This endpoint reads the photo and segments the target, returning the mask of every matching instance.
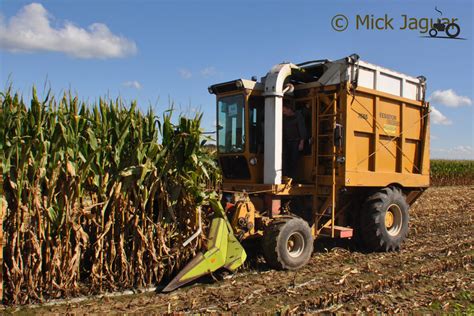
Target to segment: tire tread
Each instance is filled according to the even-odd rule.
[[[309,227],[306,221],[297,217],[293,217],[295,218],[290,218],[270,224],[265,231],[262,243],[263,249],[263,253],[267,264],[273,268],[280,270],[294,270],[295,268],[287,264],[280,254],[279,250],[279,246],[280,235],[285,226],[291,221],[296,222],[295,225],[303,225],[309,232]],[[313,247],[312,243],[308,247],[310,247],[312,254]]]
[[[395,251],[400,249],[400,243],[407,237],[408,229],[402,228],[401,234],[395,241],[390,238],[385,237],[381,230],[382,225],[384,225],[383,218],[385,210],[382,209],[383,206],[389,203],[397,202],[403,204],[401,207],[404,207],[408,216],[408,206],[401,190],[396,187],[388,187],[380,190],[367,198],[363,206],[364,212],[361,216],[362,239],[367,249],[373,251],[382,251],[386,252],[391,251]]]

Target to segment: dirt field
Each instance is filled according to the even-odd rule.
[[[377,253],[367,254],[351,250],[347,244],[334,245],[329,242],[320,242],[308,266],[296,272],[289,272],[268,270],[259,258],[254,259],[238,274],[225,276],[216,282],[198,283],[178,290],[169,294],[150,293],[90,300],[86,302],[19,310],[25,312],[61,313],[148,312],[273,312],[312,312],[325,311],[332,312],[381,311],[385,312],[422,311],[466,311],[474,314],[474,272],[473,268],[474,254],[474,186],[458,187],[439,187],[429,189],[412,208],[409,237],[400,253]]]

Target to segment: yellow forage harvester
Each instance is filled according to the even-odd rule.
[[[221,190],[229,221],[214,219],[207,251],[193,259],[165,290],[171,290],[204,273],[243,260],[245,252],[235,248],[240,257],[239,261],[229,261],[229,245],[235,245],[231,232],[240,240],[260,242],[267,264],[274,268],[294,270],[303,266],[310,260],[314,241],[322,237],[355,239],[358,244],[370,251],[395,251],[401,248],[408,232],[409,208],[429,185],[429,103],[425,102],[426,77],[414,77],[360,60],[357,54],[334,61],[323,59],[294,64],[287,62],[275,65],[260,81],[241,79],[216,84],[209,87],[209,92],[216,95],[217,155],[223,178]]]

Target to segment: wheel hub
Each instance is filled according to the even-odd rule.
[[[402,212],[400,208],[397,204],[391,204],[385,213],[385,226],[389,235],[393,236],[397,236],[400,232],[402,228],[403,222],[403,217]]]
[[[393,214],[390,210],[388,211],[387,212],[385,218],[385,225],[387,229],[389,229],[393,226],[394,218]]]
[[[305,247],[305,241],[303,235],[299,232],[294,232],[288,237],[287,244],[287,249],[289,256],[290,256],[294,258],[298,257],[302,254]]]

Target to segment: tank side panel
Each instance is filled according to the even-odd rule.
[[[346,131],[346,171],[364,172],[374,170],[374,157],[370,155],[373,151],[374,123],[373,119],[375,106],[375,97],[367,93],[357,93],[357,103],[351,96],[343,95],[347,98]],[[351,178],[346,178],[346,184],[351,185]]]
[[[361,87],[356,89],[355,99],[349,92],[342,96],[346,98],[346,156],[344,182],[346,186],[362,186],[383,187],[393,183],[397,183],[405,187],[427,187],[429,183],[429,138],[429,126],[423,124],[426,110],[422,102],[400,97],[371,89]]]
[[[393,173],[398,171],[398,167],[397,163],[400,158],[401,153],[397,149],[399,141],[400,141],[401,119],[400,111],[401,103],[392,99],[377,96],[376,99],[377,113],[378,115],[374,118],[379,141],[375,145],[376,147],[374,152],[376,164],[375,172]]]

